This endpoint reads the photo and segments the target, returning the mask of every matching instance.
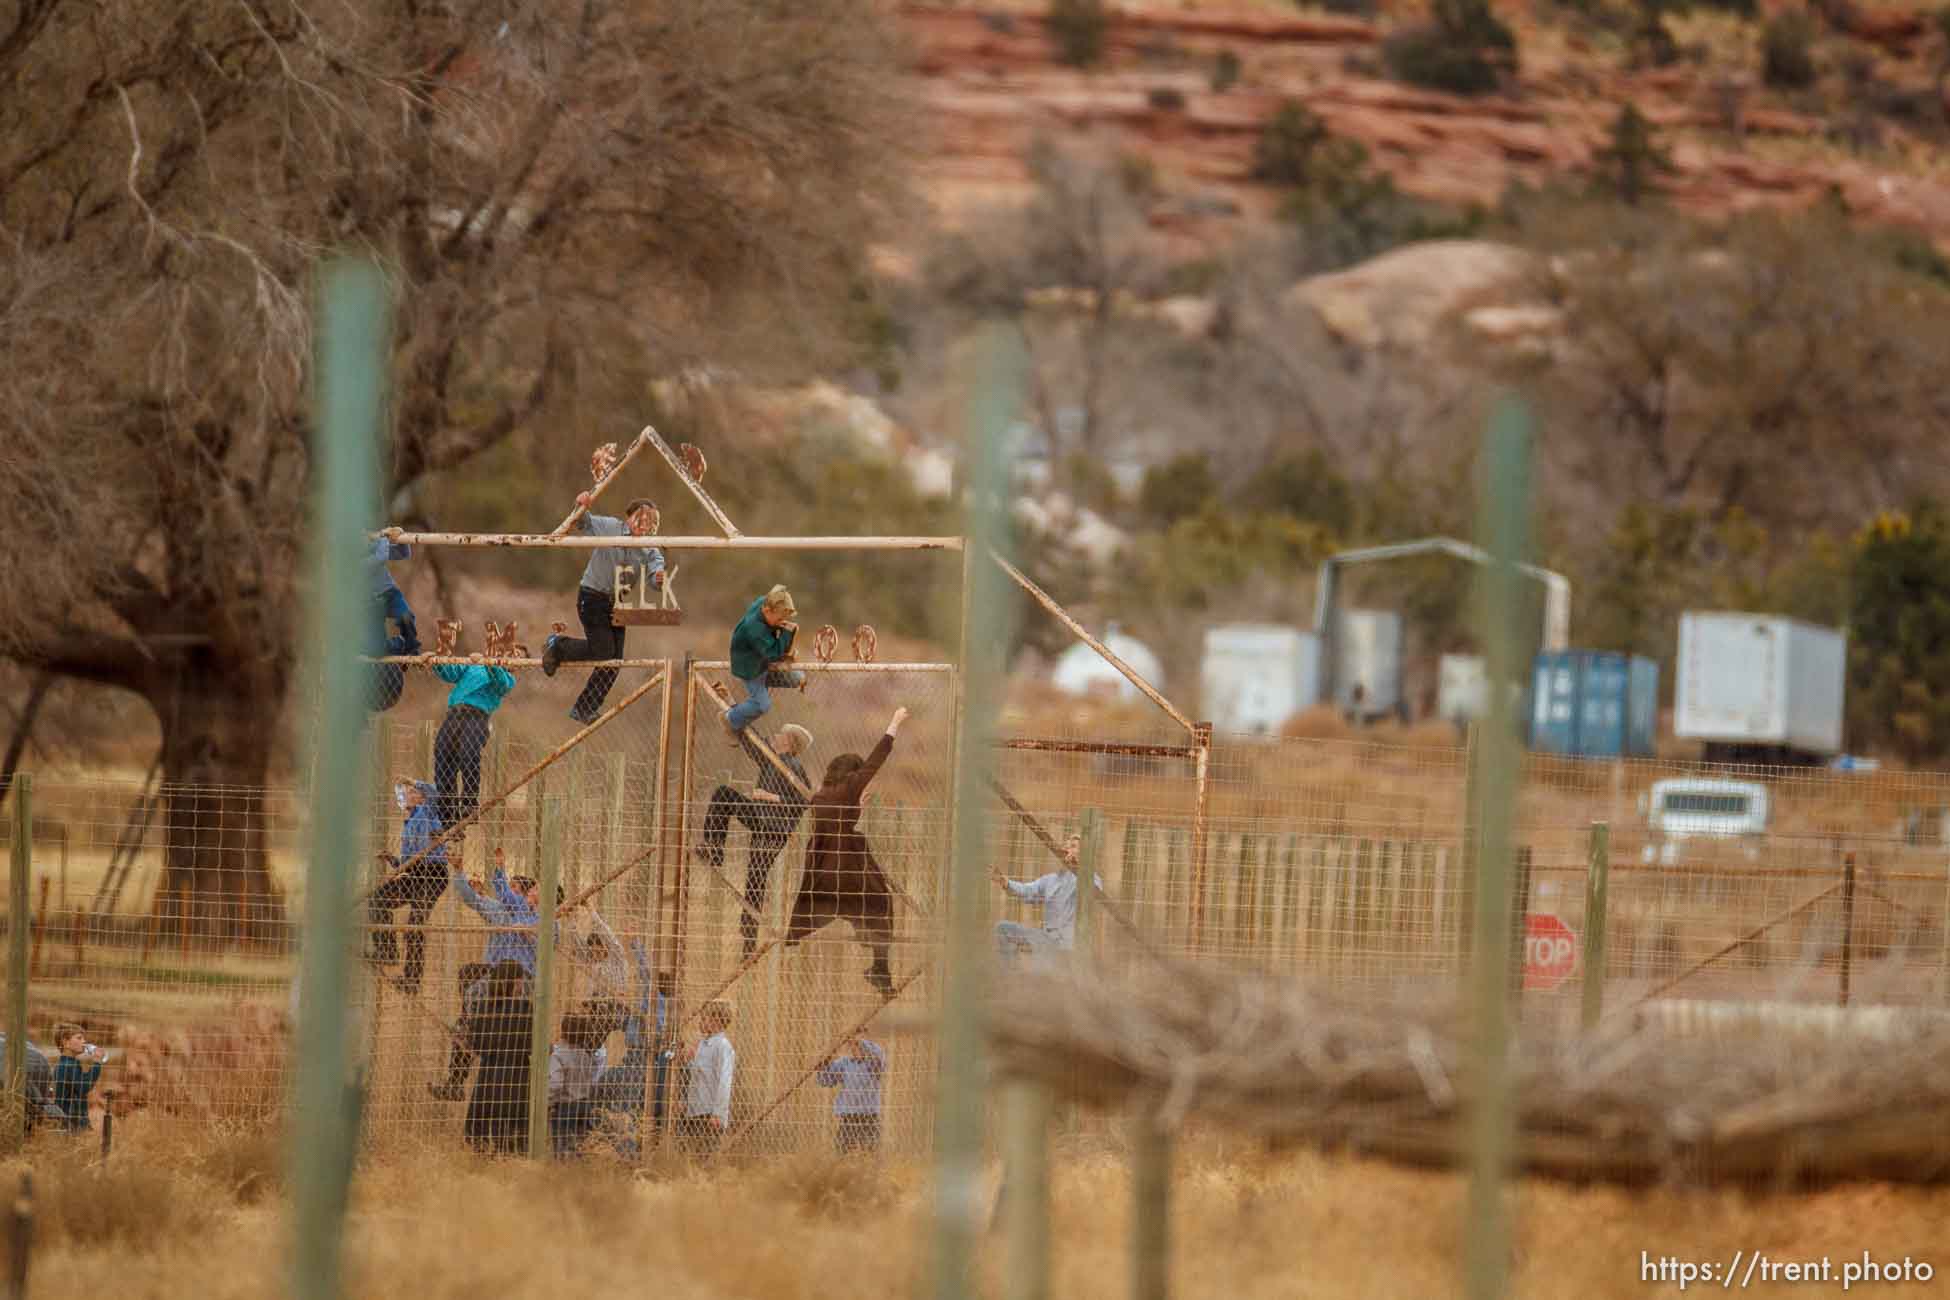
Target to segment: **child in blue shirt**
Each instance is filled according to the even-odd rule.
[[[838,1122],[835,1141],[838,1154],[878,1150],[880,1135],[881,1084],[885,1071],[885,1051],[876,1043],[856,1033],[843,1044],[841,1050],[821,1065],[816,1076],[819,1086],[839,1088],[834,1104],[834,1112]]]
[[[430,782],[400,782],[395,795],[399,808],[406,814],[401,833],[398,859],[389,864],[396,870],[402,861],[409,864],[407,871],[397,872],[376,890],[369,901],[369,921],[375,928],[369,956],[374,963],[387,966],[399,958],[397,936],[391,927],[394,912],[402,906],[410,906],[404,968],[397,985],[409,994],[418,992],[424,967],[425,935],[423,930],[447,884],[449,867],[444,845],[427,850],[443,826],[436,810],[437,790]]]
[[[59,1056],[54,1072],[53,1101],[62,1114],[65,1129],[72,1132],[87,1131],[90,1127],[88,1097],[100,1076],[105,1053],[87,1043],[85,1031],[81,1025],[63,1021],[52,1028]]]

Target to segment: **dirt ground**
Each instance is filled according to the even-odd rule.
[[[383,1155],[361,1167],[347,1238],[349,1294],[365,1299],[620,1294],[686,1298],[888,1296],[917,1293],[926,1264],[928,1168],[920,1164],[805,1157],[707,1173],[658,1165],[640,1173],[604,1160],[554,1165],[487,1161],[432,1145]],[[1186,1143],[1174,1182],[1173,1294],[1182,1297],[1435,1297],[1459,1293],[1462,1178],[1307,1152],[1270,1157],[1253,1145],[1206,1136]],[[34,1289],[125,1297],[260,1297],[282,1293],[288,1233],[277,1140],[270,1133],[148,1131],[136,1120],[106,1167],[94,1164],[93,1146],[48,1135],[0,1169],[9,1190],[23,1165],[32,1167],[41,1198]],[[1811,1196],[1669,1189],[1642,1191],[1528,1182],[1512,1193],[1518,1228],[1511,1295],[1542,1298],[1677,1295],[1677,1281],[1641,1280],[1648,1254],[1724,1264],[1738,1251],[1779,1260],[1830,1260],[1834,1281],[1747,1285],[1748,1295],[1838,1295],[1844,1258],[1928,1262],[1940,1276],[1899,1286],[1895,1295],[1950,1295],[1950,1190],[1851,1185]],[[1119,1154],[1098,1142],[1058,1150],[1053,1185],[1054,1295],[1081,1299],[1128,1295],[1128,1174]],[[999,1296],[1004,1242],[990,1235],[977,1266],[979,1293]]]

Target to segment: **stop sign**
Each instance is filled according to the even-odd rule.
[[[1526,919],[1526,932],[1524,938],[1524,989],[1529,990],[1544,990],[1555,988],[1574,971],[1577,961],[1577,935],[1555,915],[1531,914]]]

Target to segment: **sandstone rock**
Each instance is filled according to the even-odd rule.
[[[1313,311],[1333,336],[1356,347],[1417,352],[1429,347],[1440,324],[1473,301],[1498,292],[1522,293],[1525,282],[1541,272],[1538,258],[1520,249],[1488,241],[1451,240],[1416,243],[1384,254],[1345,271],[1309,278],[1295,285],[1285,296],[1289,307]]]

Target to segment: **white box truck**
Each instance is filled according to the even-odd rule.
[[[1673,726],[1677,737],[1703,741],[1708,762],[1768,764],[1813,764],[1827,761],[1841,750],[1846,666],[1846,635],[1841,631],[1777,616],[1727,612],[1686,612],[1680,620]]]
[[[1211,627],[1205,633],[1201,675],[1203,713],[1218,733],[1238,735],[1273,735],[1290,718],[1312,706],[1318,698],[1319,646],[1316,636],[1284,625],[1233,624]]]

